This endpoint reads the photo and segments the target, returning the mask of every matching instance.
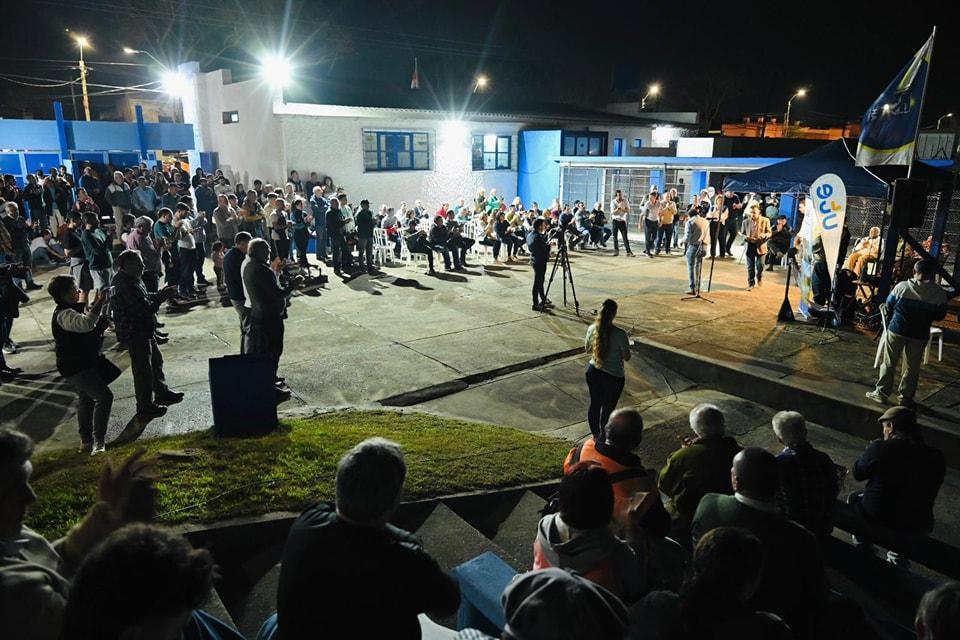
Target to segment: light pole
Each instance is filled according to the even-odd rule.
[[[480,75],[476,77],[474,89],[474,93],[482,92],[486,89],[489,83],[489,78],[484,75]]]
[[[646,94],[642,98],[640,107],[641,111],[646,110],[646,102],[648,98],[658,96],[660,91],[660,85],[655,83],[649,86]]]
[[[166,66],[157,58],[157,57],[148,51],[144,50],[134,49],[127,46],[123,47],[123,52],[128,55],[141,54],[148,56],[152,60],[162,67]]]
[[[86,79],[86,68],[83,55],[84,47],[90,43],[85,36],[76,36],[75,34],[74,38],[79,47],[79,67],[81,79],[82,93],[82,103],[86,121],[91,121],[87,84]]]
[[[952,113],[947,113],[938,118],[937,123],[937,129],[938,131],[941,127],[941,122],[946,118],[952,118],[954,114],[951,112]]]
[[[784,121],[784,130],[783,137],[788,137],[788,131],[790,115],[791,106],[794,99],[799,97],[801,98],[805,97],[806,93],[806,89],[802,88],[798,90],[791,97],[788,101]]]

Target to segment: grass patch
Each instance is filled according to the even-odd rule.
[[[357,443],[371,436],[382,436],[402,444],[408,467],[404,499],[411,500],[480,489],[493,489],[559,477],[563,459],[572,443],[513,429],[419,413],[346,410],[309,418],[282,421],[279,430],[263,436],[243,438],[217,438],[209,431],[152,439],[110,450],[106,454],[118,462],[137,447],[145,447],[151,455],[163,450],[189,450],[197,453],[189,460],[165,459],[158,460],[159,520],[165,523],[198,522],[284,510],[297,511],[318,500],[332,500],[336,465],[340,457]],[[84,515],[95,500],[96,481],[103,464],[102,457],[94,458],[70,450],[35,455],[33,485],[39,499],[28,511],[27,525],[51,539],[63,534]]]

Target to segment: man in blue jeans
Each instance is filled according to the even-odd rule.
[[[688,295],[699,295],[700,285],[699,277],[702,260],[706,249],[710,242],[709,224],[700,214],[700,209],[695,206],[688,210],[688,218],[685,228],[685,254],[688,270]]]
[[[767,252],[766,242],[771,238],[771,228],[769,219],[761,214],[759,203],[753,201],[750,206],[750,220],[747,226],[746,235],[746,258],[748,281],[748,291],[762,284],[763,263],[762,258]]]
[[[317,259],[325,263],[329,261],[326,247],[327,243],[326,220],[326,213],[330,205],[323,195],[324,189],[323,185],[313,186],[311,197],[309,203],[312,211],[313,221],[316,237],[316,244],[315,251]]]

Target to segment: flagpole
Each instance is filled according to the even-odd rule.
[[[916,127],[913,142],[913,146],[911,158],[908,167],[907,179],[911,178],[914,165],[917,156],[918,146],[918,141],[921,124],[923,110],[927,88],[930,82],[932,66],[933,53],[935,44],[936,26],[934,26],[932,34],[930,38],[930,47],[927,53],[929,60],[924,83],[922,90]]]

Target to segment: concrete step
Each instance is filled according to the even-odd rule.
[[[231,615],[242,635],[247,638],[255,638],[260,627],[266,619],[276,611],[276,602],[280,571],[280,564],[276,564],[261,578],[254,585],[230,610]]]
[[[485,552],[492,552],[513,566],[519,566],[520,562],[473,527],[443,503],[439,503],[415,533],[422,543],[426,551],[447,571]]]
[[[524,564],[520,567],[514,566],[518,571],[527,571],[532,568],[533,550],[533,545],[537,530],[537,526],[541,517],[540,512],[546,504],[545,499],[527,490],[522,496],[510,514],[501,524],[492,540],[494,544],[502,548],[513,557],[517,558]]]

